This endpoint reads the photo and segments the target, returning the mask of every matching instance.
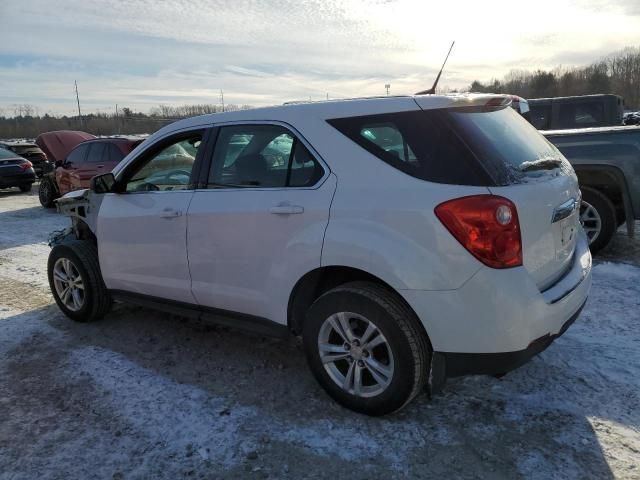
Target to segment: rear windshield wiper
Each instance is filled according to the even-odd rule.
[[[561,159],[553,159],[546,158],[533,161],[528,161],[524,162],[519,166],[519,170],[524,172],[538,170],[549,170],[560,167],[563,162]]]

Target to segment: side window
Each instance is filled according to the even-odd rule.
[[[106,146],[103,157],[103,162],[108,163],[117,163],[121,161],[124,157],[120,150],[116,145],[112,144],[106,144]]]
[[[301,142],[296,141],[291,166],[289,180],[289,186],[294,187],[301,187],[312,186],[320,180],[325,172],[319,164],[312,156],[306,147]]]
[[[87,150],[89,147],[89,145],[82,145],[75,148],[68,156],[66,160],[67,163],[70,163],[77,167],[84,162]]]
[[[398,159],[405,162],[411,162],[415,163],[417,159],[414,153],[403,137],[403,135],[395,124],[391,123],[378,124],[363,125],[360,131],[360,135],[365,139],[394,156]]]
[[[103,162],[103,156],[105,149],[105,143],[101,142],[95,142],[89,145],[89,151],[87,157],[87,163],[99,163]]]
[[[209,180],[209,188],[230,187],[250,187],[277,188],[289,186],[312,186],[323,174],[322,168],[301,143],[285,128],[274,125],[244,125],[244,126],[221,127],[216,144]]]
[[[198,150],[202,142],[202,132],[179,136],[173,142],[165,143],[159,150],[155,149],[148,153],[147,157],[133,169],[132,173],[127,175],[129,179],[126,184],[126,192],[185,190],[189,187],[191,174]]]
[[[577,103],[561,104],[559,112],[560,120],[560,125],[562,128],[581,127],[587,127],[601,125],[604,121],[604,111],[602,102],[584,102],[582,103]]]

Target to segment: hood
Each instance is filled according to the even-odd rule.
[[[72,149],[84,141],[96,138],[95,136],[85,132],[77,131],[54,131],[41,134],[36,138],[35,142],[46,154],[49,159],[55,161],[61,161],[65,159]]]

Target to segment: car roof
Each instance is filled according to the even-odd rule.
[[[283,105],[277,106],[210,114],[187,118],[173,123],[162,128],[151,137],[156,138],[170,132],[186,128],[229,122],[242,121],[293,121],[297,118],[304,117],[313,117],[323,120],[328,120],[334,118],[379,114],[424,109],[464,107],[486,104],[490,99],[499,98],[510,98],[506,95],[465,93],[464,94],[432,95],[392,96],[302,102],[288,102]]]
[[[28,147],[32,147],[39,148],[34,142],[18,141],[2,141],[1,143],[0,141],[0,146],[15,147],[13,146]]]
[[[84,141],[83,144],[100,142],[107,143],[132,143],[141,142],[144,138],[122,137],[100,137]]]

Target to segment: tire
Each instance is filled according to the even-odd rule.
[[[30,183],[31,184],[27,184],[19,186],[20,191],[26,193],[26,192],[30,192],[32,188],[32,184]]]
[[[397,294],[379,285],[368,282],[352,282],[335,288],[320,296],[309,309],[303,328],[303,342],[308,363],[316,379],[331,397],[340,404],[357,412],[373,416],[385,415],[399,410],[409,403],[427,384],[431,352],[429,341],[416,316]],[[365,337],[366,327],[371,323],[377,330],[362,344],[351,343],[347,348],[344,328],[341,333],[330,323],[340,326],[340,320],[348,322],[351,332],[357,341]],[[322,362],[319,343],[331,346],[332,352],[324,355],[333,355],[334,361]],[[356,385],[357,371],[360,371],[360,391],[357,395]],[[378,346],[370,347],[375,342],[381,342]],[[347,389],[343,386],[345,381],[349,381]],[[374,370],[379,379],[373,375]]]
[[[46,208],[50,208],[54,206],[54,201],[57,196],[56,190],[54,185],[50,178],[43,178],[40,183],[39,190],[39,200],[42,206]]]
[[[612,202],[603,194],[597,190],[587,187],[581,187],[582,195],[582,203],[580,211],[580,220],[589,239],[589,245],[592,253],[596,253],[608,245],[617,228],[617,219],[616,210]]]
[[[112,305],[112,300],[103,281],[99,265],[97,249],[93,244],[87,241],[75,240],[70,240],[53,247],[48,260],[48,278],[52,294],[58,306],[66,316],[75,321],[82,322],[90,322],[102,318],[110,309]],[[70,295],[63,299],[65,282],[60,283],[58,273],[63,273],[67,277],[75,278],[78,285],[78,277],[83,288],[74,290],[81,290],[76,298],[77,304],[74,299],[75,295]]]

